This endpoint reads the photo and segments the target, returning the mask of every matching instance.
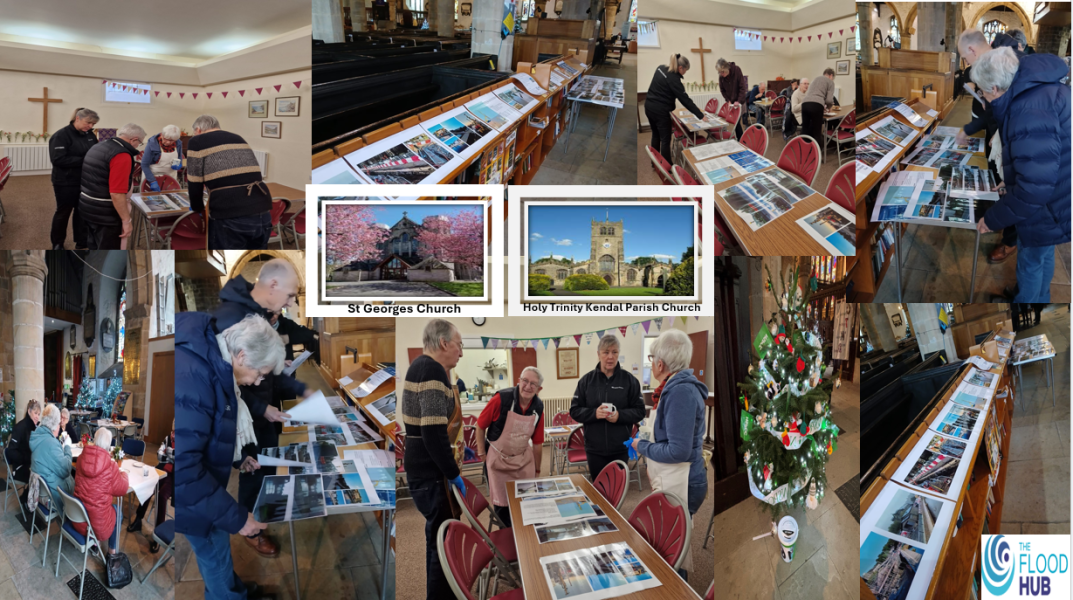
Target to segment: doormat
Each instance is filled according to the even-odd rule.
[[[846,483],[836,490],[836,494],[845,506],[859,523],[860,521],[860,500],[859,491],[860,487],[859,474],[854,476]]]
[[[85,573],[89,575],[82,590],[82,600],[116,600],[105,586],[94,577],[88,570]],[[76,574],[66,585],[77,597],[79,592],[80,580],[80,574]]]
[[[36,532],[44,534],[44,532],[48,527],[49,524],[45,522],[42,518],[37,515],[36,511],[35,511],[29,515],[31,518],[36,519],[37,525]],[[30,535],[31,527],[31,521],[23,518],[21,513],[15,517],[16,519],[23,528],[26,533]]]

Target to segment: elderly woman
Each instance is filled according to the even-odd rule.
[[[63,500],[56,490],[61,488],[68,494],[72,494],[74,489],[74,480],[71,475],[72,461],[72,445],[62,443],[57,437],[60,430],[60,412],[56,405],[50,404],[43,410],[39,425],[30,436],[31,464],[31,471],[41,477],[47,485],[55,502],[62,508]]]
[[[249,315],[223,331],[217,331],[214,317],[203,313],[187,312],[176,316],[175,405],[175,447],[184,450],[175,454],[175,483],[176,531],[186,536],[194,551],[204,583],[206,598],[246,598],[246,587],[234,572],[231,551],[230,534],[249,536],[265,528],[226,489],[233,467],[249,472],[261,467],[253,457],[243,455],[243,446],[256,445],[252,418],[244,402],[239,401],[239,385],[258,385],[270,373],[279,374],[284,366],[284,347],[281,339],[269,322],[260,316]]]
[[[181,167],[182,153],[181,132],[176,125],[166,125],[161,132],[148,138],[142,158],[141,167],[145,179],[150,182],[149,186],[154,191],[161,191],[155,178],[166,175],[174,178]]]
[[[77,249],[87,248],[87,239],[79,208],[83,161],[86,154],[99,140],[92,130],[99,121],[99,115],[89,108],[78,108],[74,112],[68,125],[55,133],[49,139],[49,150],[52,167],[51,179],[56,200],[56,209],[52,221],[50,236],[50,241],[52,249],[63,249],[68,227],[68,222],[73,211],[74,242]]]
[[[31,459],[31,455],[29,443],[30,437],[37,427],[41,417],[41,407],[37,400],[31,399],[28,404],[24,418],[15,425],[11,433],[5,452],[5,456],[9,466],[13,470],[12,475],[15,480],[25,482],[29,480],[29,474]],[[25,504],[26,489],[25,488],[19,500]]]
[[[1054,246],[1070,242],[1071,207],[1070,202],[1070,88],[1060,83],[1068,70],[1063,60],[1051,54],[1031,54],[1018,58],[1010,48],[1002,47],[986,53],[973,65],[971,78],[991,105],[998,127],[1001,144],[1001,163],[1004,192],[1000,200],[985,213],[978,223],[977,230],[984,234],[1016,224],[1018,241],[1017,264],[1017,286],[1005,293],[1016,303],[1050,302],[1050,283],[1054,274]]]
[[[579,379],[570,408],[570,416],[576,421],[583,424],[585,439],[585,447],[590,474],[590,479],[594,480],[606,465],[617,460],[627,462],[629,458],[626,442],[631,438],[633,427],[645,418],[647,412],[641,392],[640,382],[629,371],[622,369],[619,363],[620,343],[616,336],[608,334],[601,337],[597,350],[599,361],[597,367]]]
[[[60,437],[61,441],[69,442],[73,444],[79,443],[80,439],[77,429],[70,418],[70,411],[66,408],[61,408]],[[66,440],[62,437],[66,434]]]
[[[105,428],[99,428],[94,435],[93,443],[85,447],[77,462],[74,495],[82,501],[95,534],[100,539],[108,535],[109,552],[115,554],[118,535],[117,523],[121,521],[119,506],[113,502],[114,498],[122,496],[129,490],[128,474],[122,471],[111,457],[112,439],[112,432]],[[73,527],[84,537],[88,531],[85,523],[74,523]]]

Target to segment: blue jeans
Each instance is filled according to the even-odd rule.
[[[234,571],[230,543],[230,535],[221,529],[213,528],[207,537],[186,536],[195,554],[200,572],[204,582],[206,600],[245,600],[247,596],[245,585]]]
[[[1017,289],[1013,303],[1050,303],[1050,285],[1053,278],[1055,265],[1054,246],[1029,247],[1019,246],[1017,253],[1016,275],[1017,279]]]
[[[270,212],[260,214],[226,219],[214,219],[210,217],[208,229],[208,250],[247,250],[266,249],[272,226]]]

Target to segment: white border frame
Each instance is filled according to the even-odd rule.
[[[521,215],[521,199],[551,199],[622,198],[626,199],[679,197],[700,199],[704,239],[701,252],[697,253],[696,268],[700,269],[701,301],[677,301],[655,297],[651,300],[617,297],[615,302],[604,301],[585,303],[543,303],[556,305],[577,304],[597,305],[610,309],[597,311],[600,316],[634,316],[659,313],[668,316],[706,316],[715,314],[714,298],[715,294],[714,276],[706,266],[714,261],[714,209],[714,187],[709,185],[693,186],[655,186],[603,185],[595,186],[530,185],[510,187],[508,211],[512,215]],[[507,316],[532,316],[532,311],[523,311],[523,303],[519,293],[522,285],[521,273],[527,264],[527,258],[521,254],[521,223],[511,222],[513,234],[509,238],[507,283],[508,287]],[[621,308],[625,304],[644,305],[644,310],[629,311]],[[685,306],[695,307],[700,310],[687,310]],[[653,310],[652,304],[664,305]],[[610,310],[611,305],[617,305],[618,310]],[[579,313],[583,316],[595,313]]]
[[[909,453],[890,480],[917,493],[936,497],[951,501],[956,502],[974,460],[975,447],[966,440],[943,434],[928,429]],[[907,482],[907,477],[931,442],[935,437],[946,438],[966,445],[952,479],[951,484],[946,493],[941,493],[914,485]]]
[[[691,226],[693,234],[694,260],[698,262],[699,257],[696,250],[700,245],[700,240],[697,233],[697,221],[699,217],[700,207],[697,202],[680,203],[661,201],[625,201],[613,204],[590,201],[559,202],[553,201],[529,201],[524,204],[525,218],[523,237],[524,251],[521,255],[527,259],[524,264],[529,276],[528,269],[531,265],[528,261],[528,247],[529,209],[536,206],[580,206],[603,207],[629,207],[652,206],[666,208],[683,208],[688,206],[693,208],[693,220]],[[641,296],[585,296],[594,301],[606,301],[612,303],[628,301],[651,302],[653,297]],[[699,302],[699,291],[700,277],[698,270],[694,268],[694,295],[689,297],[681,296],[667,297],[677,299],[682,302]],[[523,287],[523,300],[530,302],[541,302],[554,301],[554,299],[544,296],[529,297],[527,286]],[[561,302],[566,303],[577,302],[576,297],[562,297]]]
[[[316,224],[316,231],[306,233],[307,304],[305,314],[312,317],[356,317],[387,316],[428,318],[432,316],[455,317],[503,317],[505,303],[503,275],[504,197],[505,188],[501,185],[460,185],[452,184],[386,185],[369,184],[357,185],[340,185],[306,184],[307,223]],[[391,309],[367,313],[359,309],[352,311],[350,307],[379,302],[366,299],[345,304],[329,305],[321,303],[319,264],[320,231],[322,219],[322,208],[318,199],[322,196],[349,196],[381,199],[386,196],[423,197],[488,197],[491,208],[492,239],[486,259],[486,291],[491,289],[491,304],[463,305],[457,301],[447,301],[424,298],[416,301],[416,305],[394,298],[390,302],[406,302],[414,311],[394,313]],[[436,312],[435,309],[419,311],[418,306],[444,307],[458,305],[458,312]],[[487,278],[490,271],[491,275],[490,284]]]

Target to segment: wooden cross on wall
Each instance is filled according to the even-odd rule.
[[[41,102],[43,105],[43,126],[40,134],[44,134],[48,133],[48,103],[59,103],[63,101],[60,99],[50,99],[48,96],[48,90],[46,86],[43,90],[43,98],[28,98],[29,101],[34,102]]]
[[[704,53],[709,53],[712,51],[709,49],[704,49],[703,46],[702,38],[698,38],[698,42],[700,47],[697,49],[691,49],[691,51],[700,54],[700,60],[702,76],[702,82],[707,82],[705,73],[704,60]]]

